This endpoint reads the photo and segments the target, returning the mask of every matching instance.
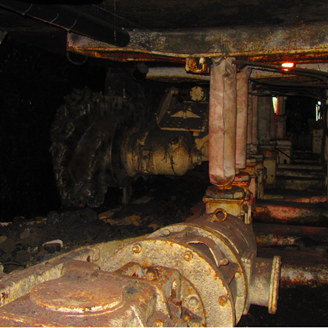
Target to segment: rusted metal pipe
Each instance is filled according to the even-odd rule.
[[[242,71],[237,74],[237,108],[236,143],[236,169],[242,169],[246,168],[246,150],[247,128],[248,102],[248,82],[249,72],[246,66]]]
[[[284,201],[290,202],[307,203],[323,203],[327,202],[327,196],[320,195],[318,196],[303,196],[305,197],[299,196],[290,196],[278,195],[274,195],[266,194],[265,200],[266,199],[281,199]],[[269,197],[272,196],[271,198]]]
[[[219,187],[228,187],[232,182],[235,175],[236,141],[236,113],[237,109],[236,84],[236,70],[231,57],[226,59],[214,59],[211,71],[210,96],[209,131],[209,174],[211,183]]]
[[[285,286],[296,285],[317,285],[328,284],[328,267],[327,263],[323,264],[322,262],[318,262],[312,265],[309,265],[305,262],[298,264],[291,264],[285,263],[281,270],[281,285],[287,285]],[[308,256],[313,256],[313,254],[308,254]]]
[[[275,314],[277,310],[277,306],[279,283],[280,274],[281,258],[278,256],[274,256],[273,260],[265,258],[254,258],[252,263],[250,285],[250,303],[262,306],[267,306],[269,314]]]
[[[194,82],[200,81],[209,83],[210,81],[210,75],[206,75],[198,74],[187,73],[185,67],[150,67],[146,78],[152,80],[164,81],[171,82],[175,81]]]
[[[257,244],[259,247],[284,246],[298,246],[302,250],[307,250],[316,249],[320,251],[325,251],[328,247],[328,228],[320,227],[301,226],[293,225],[287,225],[263,223],[253,222],[253,228],[256,238]]]
[[[258,256],[266,258],[270,258],[274,255],[279,255],[282,260],[281,272],[280,285],[288,287],[296,285],[303,285],[314,286],[328,284],[328,258],[327,253],[322,253],[311,251],[301,251],[299,250],[295,251],[270,247],[258,247]]]
[[[315,204],[307,203],[297,203],[268,200],[264,202],[258,202],[256,206],[255,212],[253,214],[254,220],[258,222],[283,223],[286,224],[296,224],[300,225],[304,224],[314,226],[321,226],[328,227],[328,216],[327,207],[326,203],[319,203]]]

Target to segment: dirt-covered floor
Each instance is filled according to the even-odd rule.
[[[145,180],[141,178],[133,184],[133,193],[128,204],[122,205],[123,192],[118,188],[109,189],[104,205],[99,208],[64,209],[59,211],[50,211],[46,216],[27,219],[22,216],[15,216],[12,222],[3,222],[0,228],[0,261],[4,268],[4,272],[8,273],[14,270],[20,270],[44,260],[77,247],[118,239],[133,237],[150,233],[163,226],[181,222],[193,214],[191,208],[201,201],[208,184],[203,172],[196,171],[180,178],[158,177]],[[53,240],[60,240],[64,243],[61,251],[53,254],[53,250],[41,245]]]

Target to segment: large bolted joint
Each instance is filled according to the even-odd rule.
[[[280,256],[273,259],[256,258],[257,248],[251,226],[245,224],[239,219],[222,211],[210,214],[206,214],[190,223],[183,223],[162,228],[137,243],[126,246],[116,252],[106,263],[103,270],[122,274],[126,280],[121,282],[121,286],[131,282],[131,277],[138,288],[148,280],[157,285],[161,285],[161,280],[159,272],[175,272],[178,278],[166,286],[166,291],[161,293],[165,300],[161,308],[146,306],[140,307],[144,313],[144,322],[153,324],[160,319],[163,325],[216,326],[234,326],[240,319],[243,314],[247,314],[250,305],[254,304],[269,307],[269,313],[275,313],[277,306],[280,271]],[[140,295],[145,294],[139,288]]]

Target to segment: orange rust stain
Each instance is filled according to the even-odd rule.
[[[9,294],[3,292],[2,295],[2,300],[5,301],[8,299],[9,299]]]
[[[83,54],[88,56],[122,62],[133,61],[157,61],[172,62],[184,64],[187,58],[182,58],[180,54],[161,55],[149,53],[129,51],[117,51],[109,49],[102,49],[96,50],[71,47],[68,47],[68,50]],[[326,62],[328,59],[328,55],[327,51],[322,53],[294,54],[283,54],[251,56],[239,56],[235,58],[238,60],[242,60],[274,64],[280,65],[284,62],[291,61],[296,64],[309,62],[314,63]],[[213,54],[208,54],[204,56],[210,58],[218,55]]]
[[[166,62],[185,63],[185,58],[182,58],[170,56],[155,55],[153,54],[133,52],[128,52],[102,51],[87,50],[79,48],[77,49],[70,49],[77,52],[88,56],[116,61],[124,62],[131,61],[162,61]]]
[[[328,53],[311,53],[309,54],[292,54],[274,55],[270,55],[241,57],[237,57],[238,60],[243,60],[259,62],[266,63],[281,65],[283,62],[290,61],[294,62],[295,64],[311,62],[311,63],[315,63],[326,62],[328,58]]]
[[[191,317],[189,313],[185,313],[184,316],[184,320],[188,322],[190,321]]]
[[[228,301],[228,300],[227,296],[221,296],[221,298],[220,296],[218,300],[220,305],[220,306],[225,307],[227,305]]]
[[[291,288],[302,285],[314,288],[317,287],[324,285],[328,284],[321,281],[313,280],[315,279],[305,281],[300,279],[295,279],[291,281],[292,280],[286,280],[282,278],[281,280],[280,278],[280,287]]]

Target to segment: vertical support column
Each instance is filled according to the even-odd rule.
[[[274,110],[273,106],[272,97],[268,97],[269,99],[267,100],[268,112],[270,116],[270,140],[276,140],[276,126]]]
[[[236,175],[236,169],[242,169],[246,168],[246,148],[247,126],[248,84],[248,72],[247,68],[240,73],[236,74],[236,69],[232,62],[232,58],[218,60],[214,59],[212,64],[210,86],[209,140],[209,170],[210,180],[213,185],[209,186],[203,199],[206,206],[206,214],[217,213],[218,210],[226,212],[240,218],[247,224],[252,223],[251,212],[251,205],[253,199],[249,191],[249,173],[245,172]]]
[[[283,96],[278,96],[278,113],[276,113],[280,116],[285,115],[285,111],[286,103],[285,99],[287,99]]]
[[[247,134],[247,129],[248,107],[248,84],[249,72],[246,66],[242,71],[237,74],[237,109],[236,142],[236,169],[242,169],[246,168],[246,156]]]
[[[328,162],[328,138],[325,133],[323,138],[324,142],[324,159],[326,163]],[[325,181],[326,193],[327,197],[328,195],[328,165],[327,165]],[[328,107],[328,90],[326,90],[326,107]],[[326,121],[327,127],[328,125],[328,116],[327,114]],[[323,116],[323,120],[325,117],[326,116]],[[323,109],[326,110],[326,108]]]
[[[252,90],[252,94],[249,95],[248,112],[248,119],[247,142],[247,167],[245,171],[249,173],[251,178],[249,189],[252,193],[253,197],[262,198],[264,193],[264,188],[265,176],[266,170],[263,165],[263,154],[258,154],[258,96],[256,95],[257,91],[252,89],[252,85],[250,83],[250,90]]]
[[[247,141],[246,139],[247,144],[246,153],[246,157],[247,159],[250,158],[251,149],[252,141],[252,133],[253,109],[253,95],[249,94],[248,97],[247,119]]]
[[[257,195],[257,184],[256,180],[257,172],[256,168],[257,166],[257,158],[251,158],[251,154],[253,155],[257,153],[257,145],[254,147],[253,142],[254,134],[256,133],[255,137],[257,141],[257,98],[252,94],[248,94],[247,120],[247,160],[246,164],[247,166],[245,171],[250,174],[250,180],[249,189],[252,194],[252,201],[254,204],[254,200]],[[255,130],[254,128],[254,115],[256,115],[256,121]],[[249,89],[251,90],[253,85],[249,81]],[[256,105],[256,110],[254,110],[254,105]],[[256,103],[255,101],[256,98]]]
[[[258,104],[258,132],[259,142],[261,145],[269,143],[272,137],[272,121],[273,111],[272,98],[270,97],[259,97]]]
[[[258,96],[253,95],[252,98],[252,107],[253,111],[252,118],[252,141],[251,154],[257,154],[258,140]]]
[[[252,155],[257,154],[258,140],[258,98],[256,95],[250,94],[248,96],[248,107],[247,112],[248,110],[247,127],[247,158],[250,158],[251,153]],[[254,94],[257,91],[253,91]],[[250,90],[251,88],[251,83],[250,85]]]
[[[284,97],[280,96],[278,98],[278,110],[276,119],[277,125],[277,139],[284,139],[285,137],[286,124],[285,109],[285,102]]]
[[[278,151],[277,158],[277,163],[288,164],[290,164],[292,155],[292,143],[290,140],[286,139],[286,126],[285,103],[285,97],[279,95],[278,100],[278,104],[276,120],[277,134],[277,148],[279,152]]]
[[[264,155],[264,160],[263,164],[267,171],[266,186],[271,188],[275,186],[276,174],[277,163],[276,162],[276,156],[275,123],[272,99],[271,97],[259,97],[258,110],[259,119],[258,122],[258,128],[259,148],[260,152]]]
[[[211,72],[210,87],[210,100],[209,123],[209,174],[211,183],[220,188],[230,188],[235,175],[236,157],[236,114],[237,110],[236,91],[236,71],[233,62],[233,58],[228,58],[224,59],[213,59]]]

